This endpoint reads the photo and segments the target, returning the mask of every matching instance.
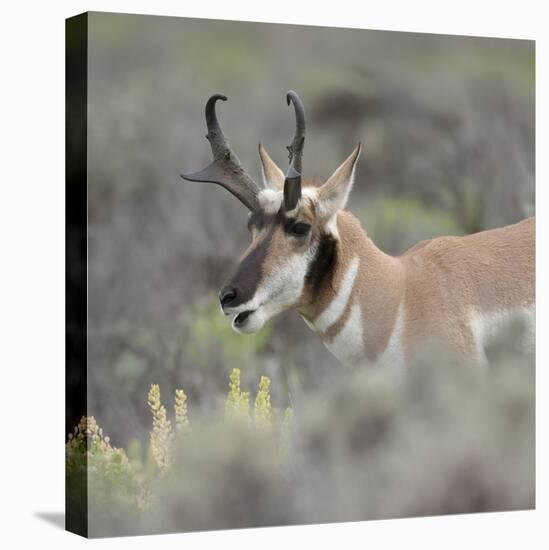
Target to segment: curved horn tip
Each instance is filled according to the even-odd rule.
[[[205,107],[206,115],[207,119],[212,113],[215,114],[216,103],[218,100],[227,101],[228,97],[223,94],[219,93],[215,93],[210,96],[207,101]]]
[[[215,93],[211,95],[208,101],[212,101],[213,100],[215,101],[220,100],[225,101],[229,98],[227,96],[221,93]]]
[[[290,101],[294,101],[295,104],[295,99],[300,97],[298,95],[294,90],[289,90],[286,95],[287,106],[288,105],[290,105]]]

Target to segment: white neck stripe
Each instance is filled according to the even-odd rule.
[[[332,354],[342,362],[350,365],[360,360],[364,355],[363,332],[362,313],[360,304],[356,302],[351,306],[349,316],[341,330],[330,342],[325,342],[325,344]]]
[[[344,276],[340,287],[335,297],[319,316],[312,322],[318,331],[324,332],[338,320],[344,312],[350,297],[358,271],[359,263],[359,257],[354,257],[349,266]]]

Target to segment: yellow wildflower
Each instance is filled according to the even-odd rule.
[[[226,414],[228,416],[243,418],[249,418],[249,392],[241,392],[240,379],[240,369],[234,368],[231,373],[230,377],[229,390],[227,397],[225,408]]]
[[[272,411],[270,395],[270,379],[265,376],[261,376],[259,384],[259,389],[255,399],[254,412],[254,418],[257,425],[261,427],[272,426]]]
[[[159,385],[153,384],[148,394],[148,403],[153,416],[153,429],[150,433],[150,439],[151,447],[155,461],[160,469],[163,469],[171,463],[171,456],[173,437],[171,423],[168,419],[165,407],[161,404]]]
[[[189,427],[189,422],[187,412],[187,397],[185,393],[182,389],[176,389],[175,394],[175,414],[176,430],[181,431]]]

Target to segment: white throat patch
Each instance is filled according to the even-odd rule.
[[[351,307],[351,311],[348,318],[339,333],[329,342],[324,342],[329,351],[339,360],[343,363],[351,365],[361,360],[364,352],[362,316],[362,311],[359,303],[354,303]]]

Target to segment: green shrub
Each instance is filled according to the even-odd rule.
[[[111,446],[109,437],[104,435],[102,429],[97,425],[95,417],[83,417],[68,438],[65,448],[66,458],[66,470],[69,507],[81,514],[88,509],[90,526],[101,525],[101,529],[123,530],[123,526],[138,519],[141,509],[146,506],[146,498],[139,470],[130,463],[124,450]]]

